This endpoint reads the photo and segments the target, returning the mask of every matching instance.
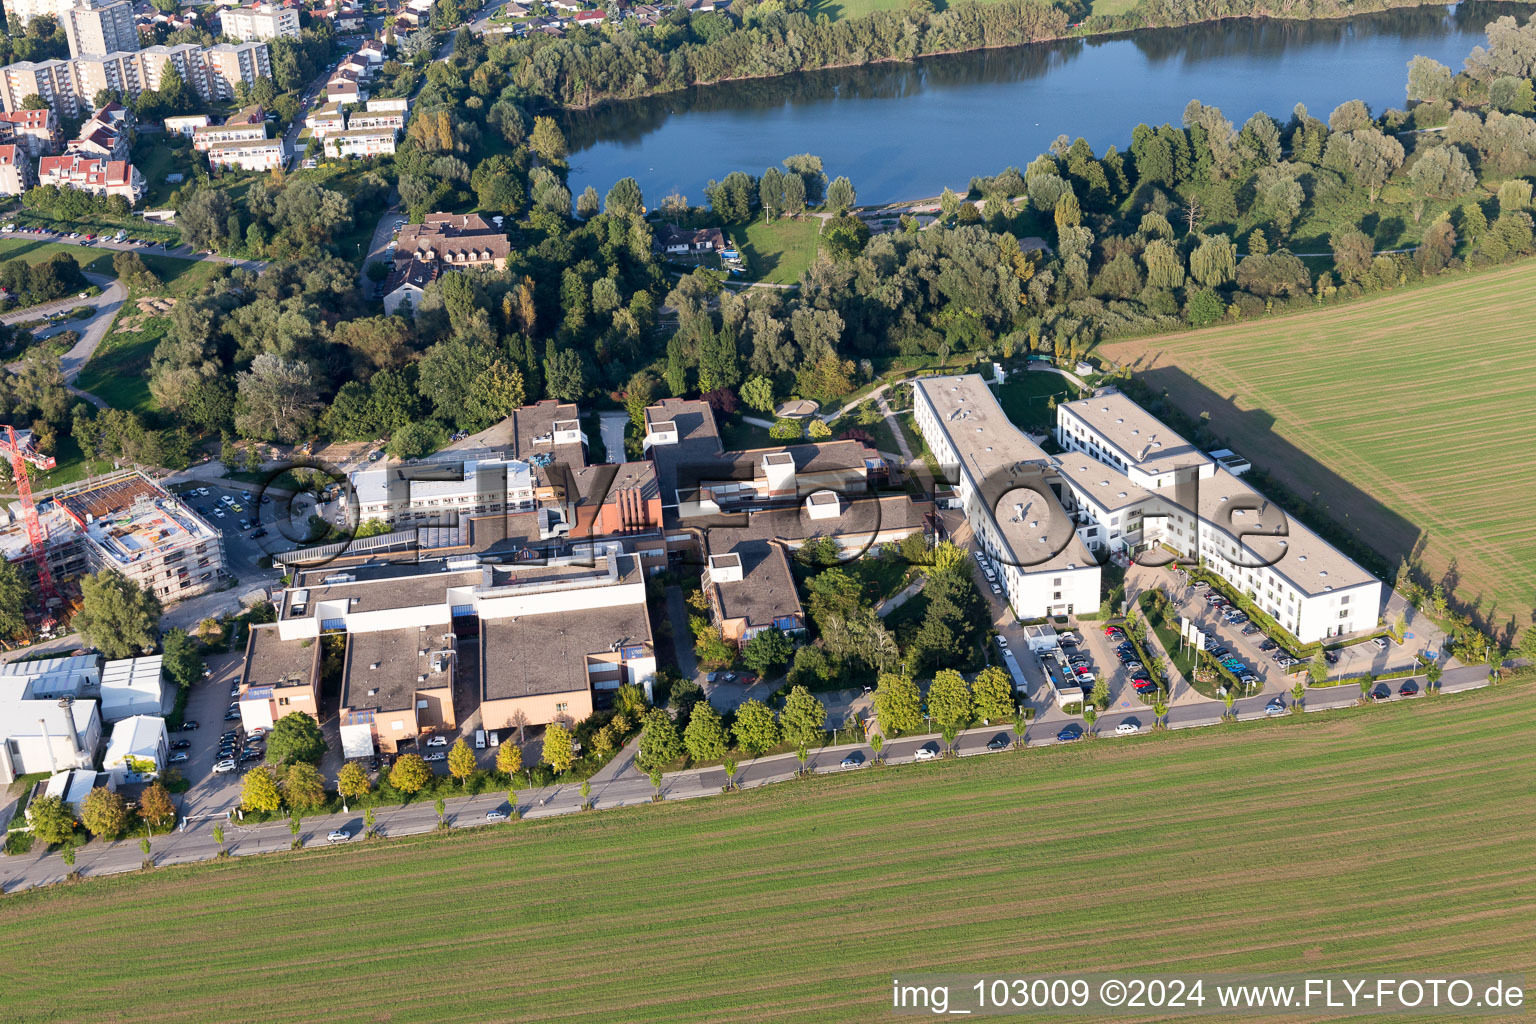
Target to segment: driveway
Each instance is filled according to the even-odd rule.
[[[599,412],[600,435],[606,452],[606,462],[611,463],[621,463],[626,461],[624,438],[626,429],[630,421],[627,413],[615,411]]]
[[[12,312],[0,318],[0,322],[11,324],[39,318],[53,312],[66,312],[80,306],[91,306],[96,309],[92,316],[83,320],[63,321],[58,326],[62,329],[79,331],[80,339],[61,357],[60,366],[65,382],[72,382],[79,374],[106,336],[117,314],[127,297],[127,288],[114,278],[87,272],[86,279],[103,289],[99,294],[83,299],[74,296]],[[87,396],[96,405],[104,408],[104,403],[93,396]],[[17,370],[20,364],[11,364],[10,369]]]

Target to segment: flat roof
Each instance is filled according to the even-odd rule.
[[[246,657],[242,673],[242,683],[251,687],[299,684],[313,681],[318,669],[318,662],[321,645],[318,640],[280,640],[276,623],[252,626],[247,644]]]
[[[348,611],[352,613],[421,606],[445,603],[448,587],[477,585],[482,575],[479,565],[455,571],[445,571],[445,563],[441,561],[412,563],[391,563],[379,565],[310,570],[303,572],[297,585],[289,588],[284,610],[288,618],[303,618],[315,614],[315,604],[324,601],[350,601]],[[293,611],[300,591],[304,591],[303,613]]]
[[[839,502],[840,510],[836,517],[812,518],[805,509],[805,503],[745,513],[741,524],[710,527],[709,534],[716,548],[751,541],[781,540],[788,542],[797,542],[829,536],[843,544],[871,541],[880,535],[895,531],[910,532],[924,528],[926,517],[936,509],[932,501],[906,495],[889,495],[878,497],[871,495],[848,496],[828,494]],[[818,496],[826,492],[817,492],[807,499],[819,503]]]
[[[1110,444],[1129,466],[1136,466],[1146,472],[1157,473],[1184,467],[1203,465],[1211,461],[1204,453],[1125,395],[1116,391],[1107,391],[1058,405],[1058,423],[1063,418],[1075,418]]]
[[[782,616],[804,614],[787,557],[782,546],[766,539],[735,542],[728,551],[740,557],[742,580],[711,584],[718,598],[722,617],[726,619],[744,619],[748,628],[766,627]]]
[[[348,709],[414,710],[416,693],[420,690],[451,688],[453,680],[453,656],[449,645],[437,634],[412,628],[348,634],[341,704]]]
[[[405,468],[394,464],[356,471],[351,479],[354,494],[361,505],[388,501],[391,481],[403,486],[403,491],[411,502],[423,502],[434,498],[459,497],[483,492],[488,499],[505,500],[506,494],[533,488],[533,479],[530,465],[523,461],[498,458],[452,462],[416,464],[411,467],[408,480]],[[418,478],[431,467],[446,479],[433,480]]]
[[[1111,466],[1080,452],[1069,452],[1052,458],[1058,471],[1080,490],[1081,494],[1105,511],[1113,512],[1141,502],[1152,496],[1154,492],[1134,483],[1123,473]]]
[[[1310,596],[1380,581],[1296,519],[1223,467],[1208,478],[1199,481],[1199,512],[1203,527],[1216,529],[1247,552],[1247,560],[1265,562],[1301,592]]]
[[[978,374],[922,378],[914,382],[935,411],[940,426],[972,481],[977,485],[979,499],[987,507],[1017,567],[1027,573],[1065,571],[1094,567],[1098,564],[1076,532],[1075,524],[1049,486],[1050,456],[1009,421],[988,386]]]
[[[914,382],[934,409],[940,426],[967,472],[978,481],[988,479],[1024,461],[1045,461],[1048,457],[1042,448],[1023,433],[1006,416],[989,387],[979,374],[920,378]]]
[[[678,435],[677,443],[654,445],[646,453],[655,464],[664,503],[677,504],[677,469],[682,465],[713,460],[722,453],[723,447],[713,412],[706,401],[670,398],[645,409],[646,432],[651,433],[668,423]]]
[[[490,700],[585,691],[590,687],[586,660],[589,655],[608,655],[615,644],[646,645],[650,654],[651,636],[646,604],[642,601],[617,606],[485,620],[481,624],[481,699]]]

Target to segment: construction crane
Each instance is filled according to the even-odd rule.
[[[55,457],[42,455],[34,449],[30,430],[18,432],[7,424],[0,439],[0,453],[8,455],[13,475],[17,486],[30,547],[35,563],[42,606],[46,609],[50,600],[58,597],[48,562],[46,548],[46,535],[37,512],[32,494],[28,470],[29,463],[45,470],[55,468]]]

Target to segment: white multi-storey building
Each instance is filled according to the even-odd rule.
[[[944,473],[953,484],[978,543],[999,567],[999,583],[1015,613],[1023,619],[1096,610],[1100,605],[1101,567],[1076,530],[1076,524],[1050,486],[1050,457],[1009,421],[980,375],[973,375],[921,378],[914,385],[914,417],[921,433]]]
[[[393,465],[354,472],[352,482],[361,522],[382,521],[413,523],[436,519],[449,522],[452,515],[489,515],[533,510],[536,501],[534,473],[529,462],[501,459],[465,461],[461,468],[456,464],[419,464],[408,467]]]
[[[221,34],[240,41],[263,41],[281,37],[298,38],[300,34],[298,10],[269,4],[257,4],[247,7],[224,8],[218,15]]]
[[[1121,393],[1109,391],[1058,406],[1057,442],[1070,453],[1060,458],[1060,469],[1083,532],[1097,549],[1129,554],[1162,545],[1182,558],[1202,561],[1303,643],[1374,628],[1379,622],[1381,582],[1238,478],[1241,473],[1198,449]]]

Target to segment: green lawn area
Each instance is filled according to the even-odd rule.
[[[8,235],[0,238],[0,262],[18,258],[34,265],[50,258],[61,251],[73,258],[82,270],[111,275],[111,253],[89,247],[46,242],[27,236]]]
[[[167,175],[179,173],[185,175],[190,175],[192,164],[190,143],[172,146],[166,136],[144,136],[135,148],[133,154],[134,163],[145,179],[147,192],[140,208],[153,210],[163,208],[169,205],[171,194],[185,182],[171,183],[166,181]]]
[[[9,966],[6,1017],[19,1023],[69,1018],[96,1021],[314,1020],[321,1005],[327,1021],[798,1022],[889,1021],[891,977],[905,971],[1341,971],[1526,973],[1536,970],[1536,918],[1531,913],[1530,775],[1536,743],[1528,681],[1485,691],[1262,722],[827,776],[733,795],[156,870],[7,896],[0,952]],[[135,939],[61,969],[36,950],[81,948],[108,933]],[[1071,878],[1053,884],[1025,879],[1029,865],[1068,865]],[[211,933],[238,917],[240,942],[209,941]]]
[[[747,266],[747,280],[779,284],[792,284],[797,282],[814,259],[818,250],[820,220],[812,216],[797,220],[785,218],[772,222],[757,220],[745,225],[729,225],[724,230],[732,243],[739,247]]]
[[[1395,567],[1417,549],[1431,579],[1448,578],[1447,591],[1498,627],[1529,628],[1536,587],[1536,521],[1529,512],[1530,466],[1536,463],[1536,434],[1531,429],[1532,389],[1522,366],[1536,312],[1536,260],[1453,278],[1430,285],[1310,312],[1103,346],[1098,354],[1132,366],[1141,382],[1192,419],[1209,413],[1211,432]]]
[[[75,381],[76,386],[101,398],[114,408],[130,410],[146,415],[156,411],[157,407],[149,390],[147,368],[155,348],[168,332],[170,321],[165,318],[152,318],[145,321],[145,330],[109,333]]]
[[[743,422],[739,416],[727,418],[719,418],[718,423],[724,448],[729,451],[735,451],[778,446],[786,443],[770,437],[767,429]]]
[[[1090,4],[1091,14],[1109,16],[1122,14],[1136,7],[1137,0],[1093,0]]]
[[[1079,398],[1076,387],[1068,380],[1055,373],[1018,371],[1009,375],[997,392],[1000,405],[1011,421],[1022,429],[1039,433],[1054,428],[1056,415],[1049,401],[1054,397],[1058,403]]]
[[[56,469],[47,472],[33,471],[29,474],[33,488],[39,490],[56,487],[83,479],[88,475],[110,472],[114,468],[111,460],[100,459],[87,462],[74,438],[66,432],[60,432],[53,453],[57,462]]]

